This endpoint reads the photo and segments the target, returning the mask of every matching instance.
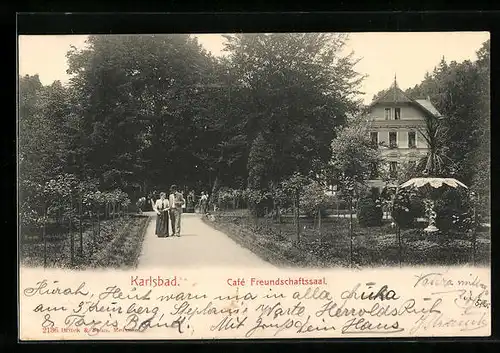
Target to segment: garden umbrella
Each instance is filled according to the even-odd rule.
[[[466,185],[454,178],[421,177],[417,178],[413,178],[404,183],[400,185],[400,188],[414,187],[428,192],[426,193],[429,195],[433,189],[440,189],[446,187],[450,187],[456,189],[461,187],[467,189],[469,188]],[[426,199],[426,208],[429,215],[429,225],[423,231],[430,232],[434,232],[439,230],[435,225],[436,214],[434,210],[434,201],[431,199]]]
[[[413,186],[417,188],[421,188],[428,185],[429,187],[436,188],[440,188],[445,185],[454,188],[462,187],[467,189],[467,186],[461,182],[454,178],[436,178],[428,177],[430,178],[423,177],[418,178],[413,178],[402,184],[399,186],[402,188]]]

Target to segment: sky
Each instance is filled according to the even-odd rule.
[[[476,60],[476,52],[489,37],[489,32],[372,32],[370,33],[350,33],[344,53],[354,52],[354,56],[361,59],[355,67],[356,71],[367,76],[360,88],[365,94],[361,97],[366,104],[370,103],[374,94],[389,87],[393,83],[395,75],[399,86],[403,89],[408,88],[420,83],[427,71],[431,72],[443,56],[448,63],[452,61]],[[68,82],[66,53],[72,45],[78,48],[84,48],[87,35],[37,35],[37,36],[19,36],[19,75],[39,75],[42,84],[47,85],[58,79],[63,83]],[[224,38],[219,34],[197,34],[198,40],[204,47],[214,55],[222,55],[223,44]]]

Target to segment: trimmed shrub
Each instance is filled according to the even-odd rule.
[[[358,210],[357,214],[358,222],[361,227],[367,227],[380,226],[382,223],[383,214],[381,205],[380,201],[375,193],[371,192],[372,193],[367,193],[361,196],[358,202]]]

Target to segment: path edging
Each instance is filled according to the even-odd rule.
[[[274,252],[266,248],[259,244],[251,242],[246,238],[240,236],[236,234],[223,225],[217,223],[210,220],[206,217],[202,217],[201,220],[206,224],[214,229],[223,233],[238,244],[249,250],[263,260],[267,261],[273,265],[278,267],[289,266],[297,266],[297,264],[281,255]]]
[[[139,259],[142,253],[143,248],[145,239],[146,232],[149,225],[153,218],[152,216],[147,216],[147,220],[139,233],[139,235],[141,238],[140,247],[138,247],[133,266],[134,269],[137,269],[139,264]]]

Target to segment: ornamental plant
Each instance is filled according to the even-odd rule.
[[[380,226],[382,223],[383,213],[382,208],[382,204],[380,200],[377,195],[371,192],[364,192],[361,196],[358,202],[358,209],[357,216],[359,225],[363,227],[369,227]]]

